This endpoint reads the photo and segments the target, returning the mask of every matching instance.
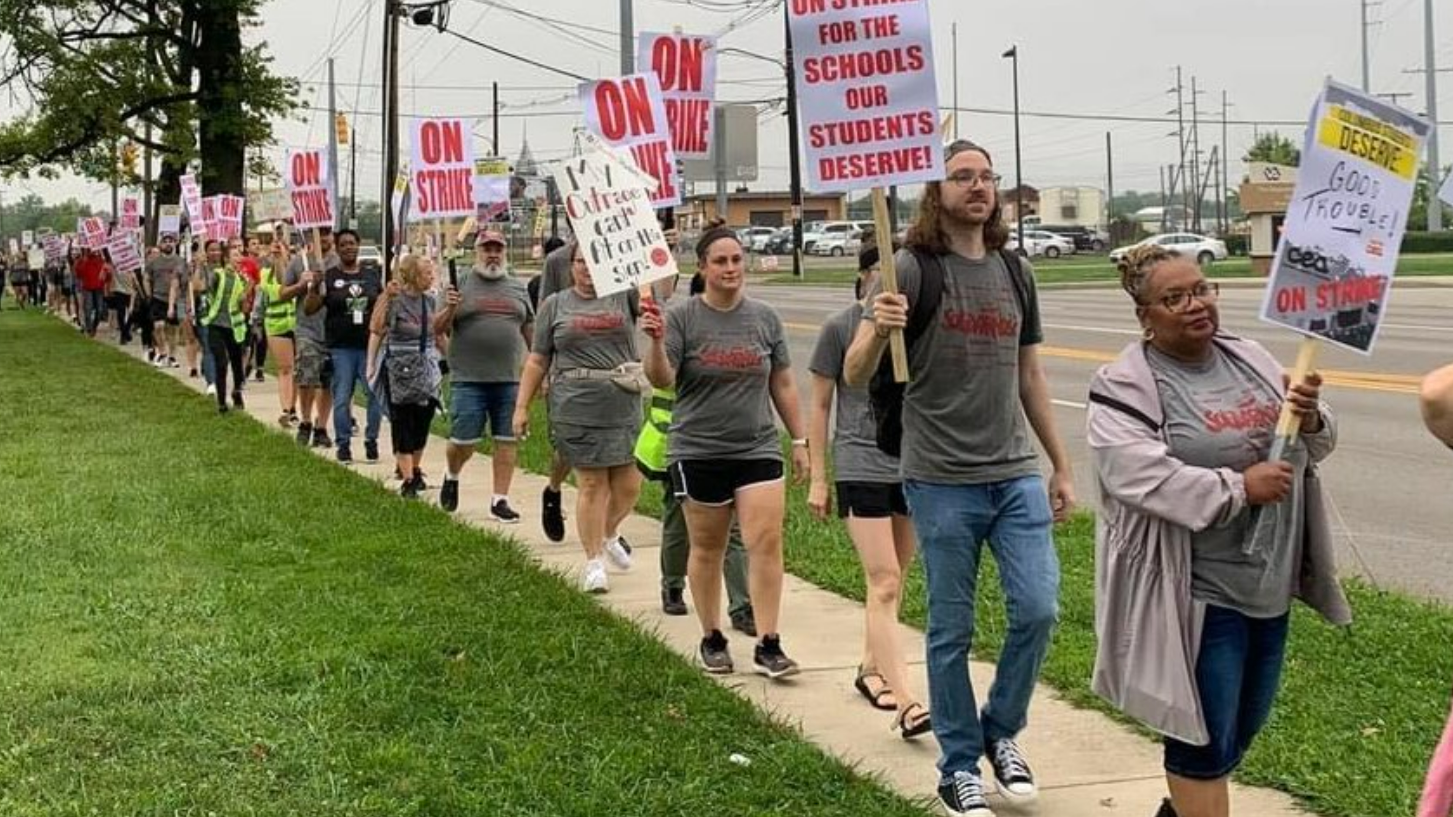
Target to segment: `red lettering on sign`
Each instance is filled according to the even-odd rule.
[[[926,170],[933,166],[933,153],[930,147],[887,150],[822,158],[819,162],[820,175],[824,182],[842,179],[851,180],[911,173]]]
[[[808,130],[809,143],[814,148],[834,147],[840,145],[856,145],[877,142],[893,142],[934,135],[937,123],[934,111],[923,111],[847,121],[824,123],[811,125]]]
[[[473,168],[464,167],[444,170],[420,170],[414,176],[415,208],[421,216],[442,212],[473,210]]]
[[[1307,290],[1303,287],[1290,287],[1277,290],[1275,294],[1276,311],[1283,314],[1306,311],[1307,307]]]
[[[603,81],[597,84],[595,92],[595,101],[600,121],[602,134],[608,141],[619,142],[628,136],[638,137],[655,133],[656,129],[647,84],[641,77],[622,83]]]
[[[292,175],[294,187],[302,187],[319,186],[321,182],[321,151],[294,154],[292,161]]]
[[[1382,298],[1386,277],[1359,277],[1319,284],[1317,288],[1317,303],[1320,310],[1339,310],[1362,306]]]
[[[446,122],[426,121],[420,126],[421,152],[425,164],[434,165],[449,163],[459,163],[464,161],[464,142],[462,122],[456,120]]]
[[[712,105],[711,100],[673,100],[669,99],[664,102],[676,152],[705,153],[709,150],[708,135]]]
[[[881,76],[915,73],[925,69],[927,62],[922,46],[913,45],[905,48],[891,48],[843,54],[832,54],[804,60],[803,80],[809,84],[817,84],[862,78],[866,79]]]
[[[658,180],[658,186],[651,198],[657,201],[676,198],[676,192],[673,167],[667,159],[669,143],[665,141],[656,141],[632,146],[632,153],[640,169]]]
[[[826,0],[792,0],[791,5],[793,16],[801,16],[822,13],[827,10]]]
[[[679,40],[669,37],[661,37],[656,40],[652,48],[652,68],[660,81],[663,91],[702,92],[704,84],[705,41],[697,38]]]
[[[294,192],[291,197],[293,202],[295,222],[299,224],[331,224],[334,220],[329,196],[327,189],[312,189]]]

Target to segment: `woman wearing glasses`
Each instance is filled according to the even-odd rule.
[[[1284,660],[1291,600],[1298,596],[1335,625],[1350,622],[1350,610],[1335,577],[1332,545],[1315,466],[1332,452],[1336,441],[1332,417],[1319,399],[1321,378],[1313,372],[1289,388],[1278,362],[1259,344],[1220,332],[1216,285],[1206,280],[1198,265],[1158,247],[1133,249],[1119,264],[1123,287],[1131,297],[1145,337],[1099,371],[1091,384],[1088,437],[1101,498],[1096,550],[1098,651],[1093,685],[1096,692],[1165,735],[1164,763],[1171,795],[1160,815],[1223,817],[1230,814],[1227,781],[1269,715]],[[1300,436],[1277,461],[1268,461],[1284,404],[1296,415]]]

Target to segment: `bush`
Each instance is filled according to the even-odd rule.
[[[1405,234],[1401,247],[1401,253],[1453,253],[1453,231],[1430,232],[1424,231],[1410,231]]]
[[[1249,236],[1244,234],[1234,234],[1224,236],[1223,239],[1228,251],[1231,256],[1246,256],[1249,251]]]

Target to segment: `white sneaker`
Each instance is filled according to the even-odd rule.
[[[607,572],[603,561],[599,559],[587,560],[582,576],[582,588],[585,592],[594,594],[605,593],[609,590]]]
[[[152,361],[153,366],[158,369],[167,369],[167,364],[164,358],[157,358]]]
[[[629,571],[632,566],[632,555],[626,551],[619,537],[606,541],[604,548],[605,554],[613,566],[622,571]]]
[[[206,391],[206,395],[211,396],[215,396],[217,393],[215,385],[208,384]]]

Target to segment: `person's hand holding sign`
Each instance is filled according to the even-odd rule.
[[[665,324],[659,307],[653,299],[641,302],[641,314],[637,325],[655,342],[660,343],[664,338]]]
[[[877,336],[882,339],[887,339],[893,330],[901,330],[907,327],[909,307],[906,297],[900,293],[894,294],[883,292],[876,297],[873,303],[873,320]]]
[[[1307,373],[1301,383],[1289,385],[1286,400],[1292,412],[1297,415],[1300,421],[1300,433],[1308,435],[1322,431],[1323,421],[1320,409],[1320,390],[1323,380],[1319,373],[1312,371]]]

